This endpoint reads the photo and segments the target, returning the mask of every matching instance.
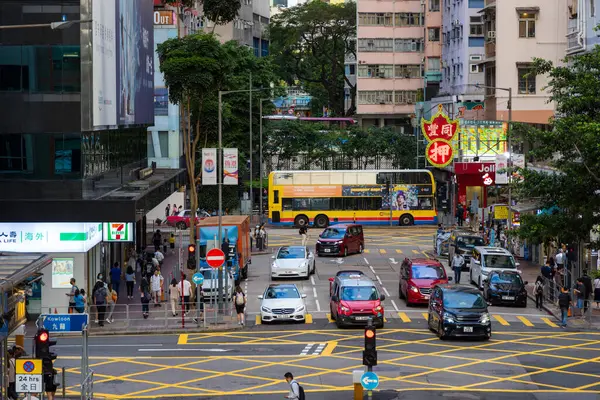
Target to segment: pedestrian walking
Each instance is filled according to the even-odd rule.
[[[174,233],[171,233],[169,239],[169,243],[170,249],[172,254],[174,254],[175,250],[175,237]],[[165,253],[166,255],[166,252]]]
[[[160,250],[160,246],[162,241],[162,236],[160,230],[157,229],[152,238],[153,244],[155,248],[155,252]]]
[[[304,390],[294,378],[291,372],[287,372],[284,376],[286,381],[290,386],[290,390],[288,394],[285,398],[295,400],[305,400],[305,395]]]
[[[93,301],[95,306],[97,310],[97,322],[101,327],[104,326],[104,320],[105,316],[108,293],[107,289],[104,284],[104,282],[99,280],[95,285],[92,294]]]
[[[161,295],[162,287],[164,279],[160,273],[160,269],[156,269],[153,276],[151,278],[150,285],[151,283],[152,296],[154,299],[154,307],[161,307]]]
[[[587,312],[589,306],[590,298],[594,290],[593,289],[592,279],[591,278],[588,274],[587,270],[584,270],[582,275],[581,277],[585,290],[584,302],[583,307],[584,307],[583,311],[585,315]]]
[[[584,316],[584,306],[586,295],[586,291],[585,286],[583,282],[583,279],[581,277],[576,280],[576,283],[573,288],[577,300],[576,307],[579,309],[581,318],[585,317]]]
[[[594,291],[594,301],[596,302],[598,310],[599,308],[600,310],[600,275],[599,275],[594,279],[593,283]]]
[[[299,230],[299,233],[302,239],[302,246],[306,246],[308,239],[308,230],[306,226],[302,226]]]
[[[257,224],[254,231],[254,235],[256,242],[256,247],[258,251],[262,250],[262,238],[260,234],[260,226],[258,225]]]
[[[178,209],[176,205],[177,204],[173,204],[172,212],[171,216],[172,215],[174,216],[177,215]]]
[[[181,282],[177,285],[179,292],[179,298],[183,297],[183,302],[184,302],[183,306],[185,310],[185,314],[189,313],[190,307],[191,287],[191,283],[186,279],[186,275],[184,274],[183,273]]]
[[[110,284],[109,286],[107,300],[107,314],[106,323],[110,323],[114,322],[113,314],[117,303],[118,298],[118,294]]]
[[[165,222],[169,216],[170,212],[170,204],[167,204],[166,208],[165,209]]]
[[[564,254],[564,250],[561,248],[555,257],[555,261],[557,265],[557,269],[559,269],[559,270],[564,268],[566,259],[566,255]]]
[[[259,230],[259,234],[262,240],[261,239],[262,245],[261,250],[265,250],[267,248],[267,244],[268,238],[267,233],[265,229],[264,224],[261,224]]]
[[[71,286],[71,290],[67,293],[66,294],[69,298],[68,302],[69,304],[68,313],[73,313],[74,311],[75,306],[75,302],[74,298],[75,294],[78,290],[78,288],[76,285],[76,279],[71,277],[70,282]]]
[[[119,262],[115,262],[110,270],[111,282],[113,290],[115,290],[117,294],[119,293],[121,277],[122,275],[122,271]]]
[[[168,239],[164,238],[166,239],[163,239],[163,252],[162,250],[163,255],[166,255],[168,251],[169,246],[168,243]]]
[[[155,252],[154,257],[158,261],[158,265],[159,267],[162,266],[165,257],[163,253],[160,250]]]
[[[568,311],[572,304],[571,297],[566,287],[561,287],[561,292],[558,297],[558,304],[561,311],[561,327],[564,328],[567,326]]]
[[[239,325],[244,326],[245,324],[244,311],[245,313],[246,301],[247,301],[246,296],[239,285],[237,285],[235,291],[233,298],[236,310],[238,322]]]
[[[86,299],[85,298],[85,292],[82,288],[82,290],[77,290],[74,297],[75,305],[75,311],[76,311],[81,314],[85,312]]]
[[[178,300],[180,299],[180,295],[179,291],[177,287],[177,281],[174,277],[171,281],[169,288],[169,300],[171,307],[172,314],[173,316],[177,316],[178,315],[176,307],[177,307]]]
[[[542,310],[543,301],[544,285],[544,277],[540,275],[539,274],[534,285],[534,289],[536,304],[536,308],[540,310]]]
[[[128,299],[133,299],[133,290],[136,282],[135,279],[135,273],[134,269],[130,266],[127,267],[127,268],[125,277],[127,290],[127,295]]]
[[[454,279],[456,284],[460,284],[461,274],[462,268],[465,262],[463,256],[457,252],[455,252],[455,253],[452,260],[452,268],[454,272]]]
[[[149,315],[149,307],[148,305],[151,299],[150,289],[150,285],[146,277],[142,277],[140,286],[141,300],[143,316],[144,319],[147,319]]]

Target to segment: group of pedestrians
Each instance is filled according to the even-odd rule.
[[[264,224],[259,224],[261,225],[256,225],[255,229],[251,232],[250,236],[251,244],[251,248],[255,248],[259,251],[264,251],[267,247],[267,235]]]

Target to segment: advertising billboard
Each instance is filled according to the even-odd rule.
[[[223,174],[224,175],[223,184],[228,185],[238,185],[238,152],[237,148],[224,148],[223,151],[223,161],[224,165]]]
[[[217,162],[216,158],[217,152],[215,148],[202,148],[202,185],[217,185]]]
[[[102,223],[0,223],[0,251],[27,253],[36,252],[47,252],[51,253],[62,252],[86,252],[102,241]]]
[[[70,280],[73,278],[73,270],[74,258],[53,258],[52,263],[52,289],[66,289],[71,288]]]
[[[154,39],[153,35],[154,13],[152,0],[92,0],[93,39],[93,128],[97,129],[117,125],[121,126],[149,124],[154,124],[154,109],[153,105],[154,91]]]

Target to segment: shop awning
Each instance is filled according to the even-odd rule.
[[[516,212],[522,213],[530,211],[534,211],[540,209],[541,205],[540,202],[536,201],[527,201],[520,203],[511,207],[512,210]]]
[[[45,254],[33,253],[0,253],[0,293],[10,289],[17,285],[33,274],[40,272],[45,267],[52,262],[52,257]]]

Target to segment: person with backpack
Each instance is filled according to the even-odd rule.
[[[244,316],[244,312],[246,304],[246,297],[240,286],[238,285],[235,290],[233,298],[237,314],[238,324],[244,326],[245,322]]]
[[[95,285],[93,291],[92,297],[97,310],[98,316],[98,322],[99,326],[104,327],[104,320],[106,309],[108,294],[107,288],[102,280],[98,280]]]
[[[288,394],[285,398],[295,400],[305,400],[305,395],[303,387],[299,385],[299,384],[294,378],[291,372],[287,372],[284,376],[286,380],[290,386],[290,390]]]
[[[143,317],[146,320],[149,316],[149,303],[151,299],[150,286],[147,277],[143,276],[141,281],[140,288]]]
[[[542,310],[543,301],[544,285],[544,279],[545,278],[540,275],[538,275],[534,286],[534,290],[536,302],[536,308],[540,310]]]

